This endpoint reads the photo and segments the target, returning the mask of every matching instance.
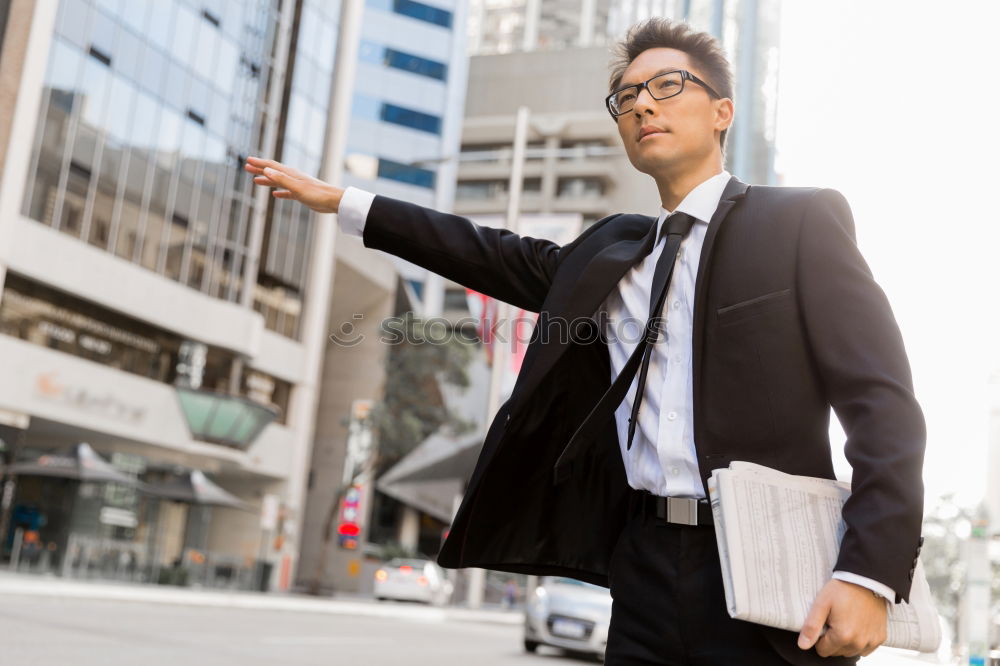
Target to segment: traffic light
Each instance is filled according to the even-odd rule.
[[[352,550],[357,550],[360,533],[360,528],[357,522],[360,516],[359,505],[361,494],[361,487],[356,484],[347,490],[343,501],[340,518],[337,530],[338,536],[338,543],[341,548]]]

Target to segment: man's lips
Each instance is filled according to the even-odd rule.
[[[666,133],[666,130],[655,130],[642,135],[641,135],[638,141],[642,141],[645,137]]]

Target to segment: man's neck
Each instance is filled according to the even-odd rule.
[[[721,158],[707,160],[694,169],[688,168],[665,174],[656,174],[655,178],[661,199],[661,205],[668,211],[673,211],[693,189],[708,179],[722,172],[723,168]]]

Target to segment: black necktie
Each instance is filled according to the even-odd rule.
[[[650,298],[650,313],[646,329],[648,338],[651,332],[652,337],[644,348],[636,391],[629,422],[627,449],[630,450],[634,432],[637,426],[638,414],[644,391],[645,382],[653,347],[665,322],[660,315],[665,299],[679,246],[681,242],[694,223],[694,218],[681,212],[669,216],[660,234],[667,233],[667,246],[658,259],[654,272]]]
[[[601,424],[611,417],[624,398],[641,365],[641,372],[631,415],[627,446],[630,449],[641,399],[653,343],[658,336],[662,323],[660,315],[669,285],[677,253],[681,242],[696,220],[687,214],[679,212],[667,218],[659,233],[667,235],[667,243],[659,257],[654,272],[650,297],[650,313],[645,329],[645,334],[615,380],[571,438],[554,465],[554,480],[558,484],[571,473],[569,467],[576,448],[584,441],[593,437]]]

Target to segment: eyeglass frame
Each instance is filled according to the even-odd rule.
[[[614,91],[607,96],[605,101],[607,110],[615,121],[621,116],[630,111],[624,111],[616,115],[611,107],[611,99],[616,95],[630,88],[639,88],[636,92],[636,101],[644,88],[650,94],[651,98],[658,101],[671,98],[682,93],[684,89],[685,81],[689,80],[701,86],[709,93],[720,100],[724,98],[718,93],[707,83],[687,70],[679,69],[660,73],[643,82],[622,87]],[[681,85],[678,91],[665,97],[657,98],[648,86],[649,82],[660,77],[678,73],[681,75]]]

